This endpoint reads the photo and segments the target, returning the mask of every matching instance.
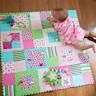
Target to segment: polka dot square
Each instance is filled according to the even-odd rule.
[[[33,68],[39,68],[46,67],[48,62],[47,60],[47,56],[45,48],[40,48],[42,49],[37,48],[33,49],[25,50],[25,58],[27,66],[27,68],[30,68],[28,69]]]
[[[5,74],[14,73],[14,66],[13,62],[3,62],[2,64],[3,70],[3,74]]]
[[[32,40],[32,32],[29,30],[23,30],[22,33],[22,39],[25,40]]]

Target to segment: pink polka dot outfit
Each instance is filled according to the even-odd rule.
[[[67,19],[62,22],[58,22],[60,21],[54,23],[54,28],[55,26],[56,32],[57,30],[63,43],[68,44],[73,44],[79,41],[82,41],[83,40],[85,35],[85,31],[78,25],[76,25],[74,21],[73,22],[73,18],[72,20],[69,16],[68,18],[65,18]]]

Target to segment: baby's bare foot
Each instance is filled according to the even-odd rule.
[[[89,36],[90,34],[90,37],[96,37],[96,33],[92,32],[90,32]]]

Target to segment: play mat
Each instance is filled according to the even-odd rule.
[[[4,13],[0,14],[0,34],[1,39],[0,46],[1,47],[2,75],[3,96],[23,96],[32,94],[36,94],[44,92],[67,88],[80,86],[84,85],[93,84],[94,82],[91,69],[89,62],[89,57],[85,51],[81,52],[77,50],[71,46],[68,46],[62,43],[57,32],[54,29],[51,24],[47,21],[47,17],[52,13],[48,11],[43,11],[41,12],[35,12],[15,13]],[[72,18],[79,27],[78,17],[77,16],[76,10],[69,10],[68,15]],[[5,21],[1,19],[2,17],[3,19],[5,15],[5,17],[9,16],[8,17]],[[12,23],[9,22],[14,22]]]

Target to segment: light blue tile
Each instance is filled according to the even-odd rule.
[[[9,24],[1,23],[0,24],[0,32],[6,32],[11,30],[11,26]]]
[[[68,13],[69,17],[74,18],[78,18],[77,13],[77,11],[75,10],[69,10]]]
[[[7,52],[3,52],[2,55],[2,62],[13,62],[13,52],[9,51]]]
[[[83,85],[84,84],[83,80],[83,76],[81,75],[73,75],[73,85],[76,86]]]
[[[49,42],[56,42],[60,41],[60,40],[59,36],[57,32],[48,32],[48,36]]]
[[[20,41],[18,40],[14,41],[12,41],[12,48],[20,48],[21,46]]]

